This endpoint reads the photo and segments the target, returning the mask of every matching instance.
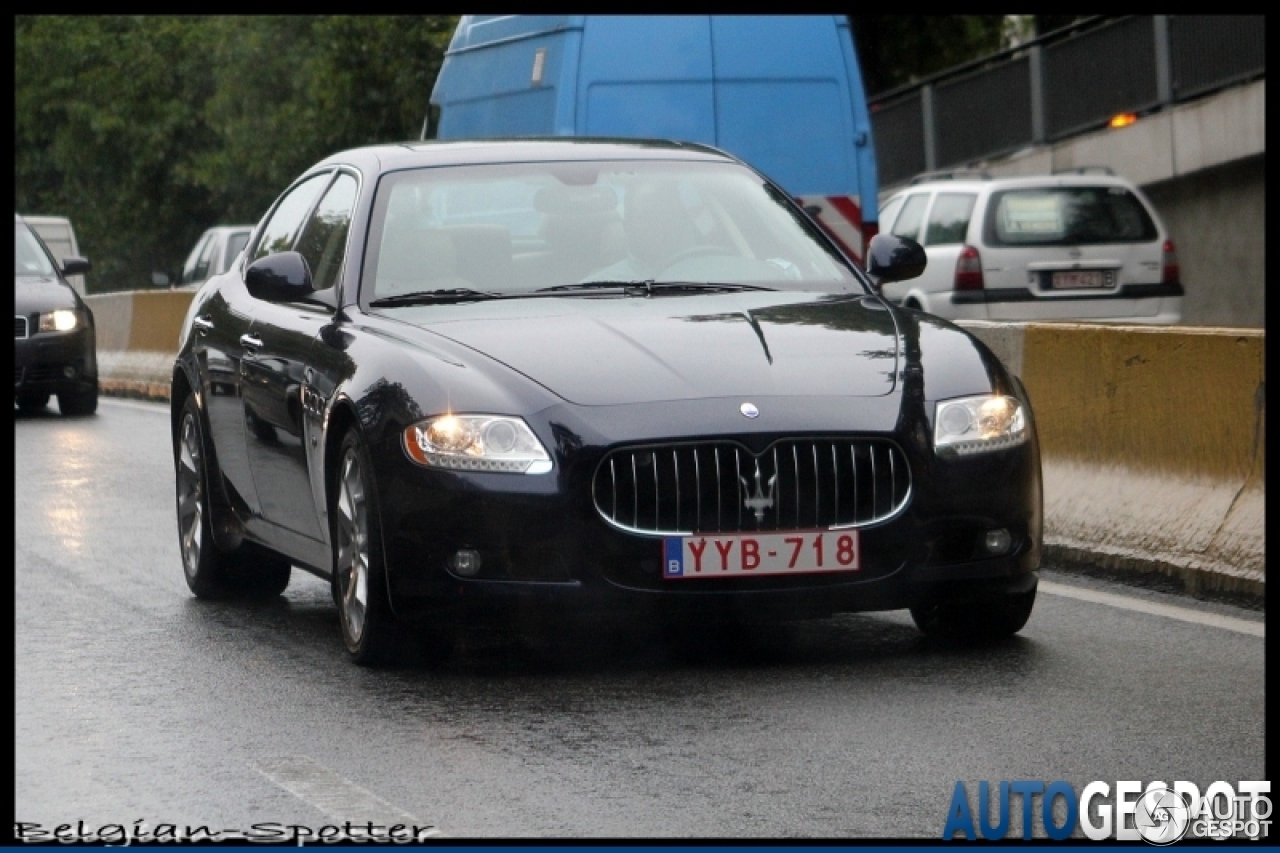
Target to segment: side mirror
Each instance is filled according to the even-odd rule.
[[[86,258],[74,256],[63,257],[61,268],[64,276],[74,275],[87,273],[91,268],[90,261]]]
[[[917,277],[922,274],[927,264],[927,256],[922,246],[914,240],[884,233],[873,236],[868,248],[867,271],[876,281],[877,285],[887,282],[907,280]]]
[[[173,281],[169,273],[162,271],[153,271],[151,274],[151,284],[155,287],[168,287],[172,285]]]
[[[270,302],[294,302],[306,299],[314,293],[311,271],[305,258],[297,252],[282,252],[261,258],[249,266],[245,274],[245,284],[248,291],[253,297]]]

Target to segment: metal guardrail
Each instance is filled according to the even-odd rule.
[[[893,186],[920,172],[975,163],[1034,145],[1051,143],[1105,126],[1112,117],[1120,113],[1149,114],[1265,75],[1265,24],[1263,15],[1150,15],[1091,19],[1013,48],[869,99],[881,187]]]

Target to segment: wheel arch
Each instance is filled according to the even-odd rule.
[[[370,481],[369,486],[375,500],[379,501],[378,510],[381,514],[376,471],[373,465],[367,436],[362,427],[360,418],[354,401],[344,395],[338,397],[328,412],[324,443],[324,487],[326,517],[331,527],[330,540],[331,555],[337,545],[337,538],[331,533],[334,522],[334,505],[342,444],[348,431],[353,430],[360,434],[369,463],[369,470],[366,474]],[[378,532],[384,562],[382,576],[386,594],[386,601],[390,604],[392,615],[398,615],[390,581],[391,567],[386,562],[386,535],[384,527],[379,517]],[[330,583],[338,583],[336,561],[331,556],[330,571]]]

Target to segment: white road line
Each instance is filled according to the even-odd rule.
[[[1251,621],[1157,603],[1115,594],[1049,582],[1041,580],[1038,586],[1039,591],[1074,599],[1209,626],[1258,637],[1265,637],[1265,623]]]
[[[434,825],[421,820],[395,806],[364,788],[342,777],[307,756],[284,756],[250,763],[251,767],[277,785],[320,811],[338,824],[350,821],[353,826],[363,826],[370,822],[385,829],[398,824],[408,827],[420,827],[419,837],[438,837],[443,835]]]
[[[146,403],[124,399],[100,397],[99,403],[114,407],[119,407],[152,413],[169,414],[169,407],[167,403],[159,401],[152,403]]]

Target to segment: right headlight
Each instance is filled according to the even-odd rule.
[[[1015,398],[1002,395],[983,395],[942,401],[935,404],[934,440],[935,451],[941,455],[963,456],[1012,447],[1024,443],[1028,437],[1028,421],[1022,404]]]
[[[47,313],[41,314],[38,328],[40,332],[65,331],[70,331],[76,328],[79,319],[76,311],[69,309],[60,309]]]
[[[552,471],[552,461],[541,443],[523,420],[516,417],[449,413],[407,427],[403,434],[403,445],[408,456],[418,465],[457,470],[536,474]]]

